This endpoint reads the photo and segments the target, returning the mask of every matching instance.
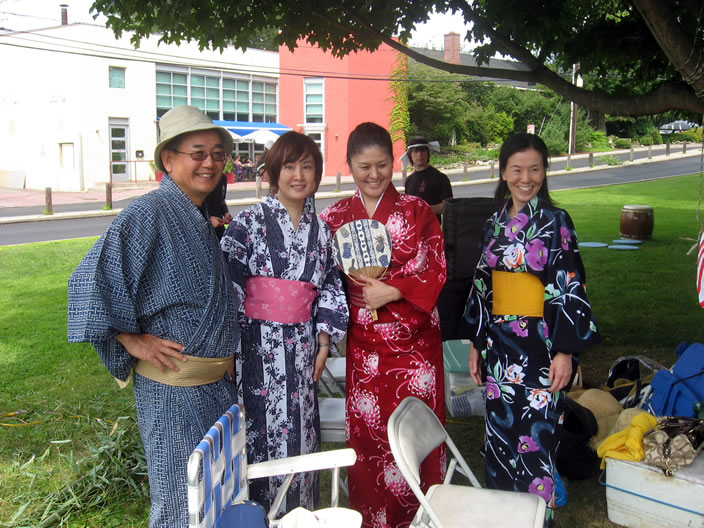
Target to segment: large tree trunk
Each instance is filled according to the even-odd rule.
[[[601,112],[595,111],[590,111],[589,113],[590,125],[593,130],[606,132],[606,125],[605,114]]]

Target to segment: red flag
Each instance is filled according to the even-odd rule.
[[[700,307],[704,307],[704,229],[700,235],[699,244],[699,248],[697,262],[697,289]]]

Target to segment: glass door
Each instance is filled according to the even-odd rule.
[[[130,180],[128,157],[128,125],[114,123],[112,119],[109,126],[110,136],[110,155],[112,178],[112,182],[125,182]]]

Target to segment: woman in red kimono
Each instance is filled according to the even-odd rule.
[[[415,396],[426,402],[443,422],[445,417],[443,379],[442,344],[436,301],[445,281],[446,269],[441,229],[430,207],[419,198],[399,193],[391,183],[393,170],[392,142],[388,131],[373,123],[362,123],[350,135],[347,146],[347,161],[358,189],[353,196],[335,203],[320,215],[335,231],[352,220],[371,218],[384,224],[392,237],[392,261],[382,280],[364,279],[363,286],[347,280],[350,308],[350,320],[347,337],[347,374],[346,423],[347,445],[355,449],[359,458],[348,474],[350,507],[362,513],[365,527],[383,528],[408,526],[419,505],[396,465],[388,443],[387,420],[396,407],[406,396]],[[438,449],[429,455],[422,468],[421,476],[424,487],[441,482],[445,469],[444,450]],[[377,310],[378,320],[372,321],[372,310]]]

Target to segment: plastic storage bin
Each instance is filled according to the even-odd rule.
[[[637,528],[663,527],[668,528],[704,528],[704,451],[697,458],[693,464],[675,473],[672,477],[668,477],[658,469],[641,462],[632,462],[606,458],[606,491],[608,519],[618,525]]]
[[[485,386],[477,386],[469,374],[468,360],[469,354],[469,340],[448,340],[443,343],[444,378],[445,386],[445,400],[447,409],[453,417],[463,417],[475,415],[480,416],[485,416]]]

